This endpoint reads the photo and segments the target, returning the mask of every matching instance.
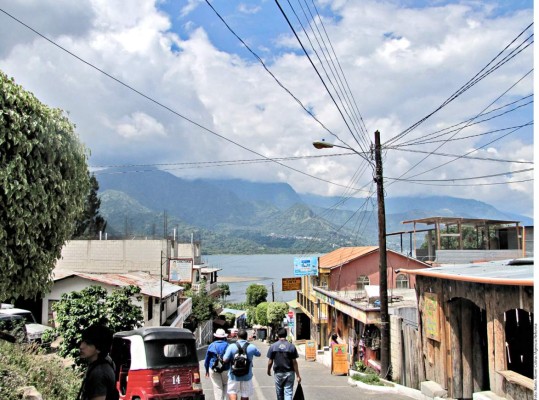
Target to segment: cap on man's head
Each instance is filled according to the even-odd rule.
[[[109,353],[112,343],[113,332],[107,327],[102,325],[92,325],[83,331],[82,334],[81,342],[84,342],[89,345],[94,345],[96,349],[100,351],[100,356],[105,357]]]

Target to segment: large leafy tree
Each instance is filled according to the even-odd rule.
[[[59,348],[59,354],[64,357],[70,356],[77,360],[79,351],[79,346],[82,331],[95,323],[108,326],[114,332],[129,330],[142,326],[143,316],[141,307],[133,303],[133,299],[140,293],[140,288],[135,286],[127,286],[115,290],[110,294],[101,286],[90,286],[81,290],[63,294],[60,301],[53,305],[53,309],[56,313],[56,333],[63,338]]]
[[[267,320],[268,312],[268,304],[270,303],[264,302],[257,304],[255,314],[256,323],[263,326],[267,326],[268,324],[268,318]]]
[[[85,201],[84,209],[76,221],[75,230],[73,236],[74,239],[93,239],[97,238],[100,232],[104,232],[107,224],[106,220],[99,213],[101,201],[98,196],[99,184],[94,174],[89,177],[90,189]]]
[[[215,309],[216,303],[215,299],[206,291],[205,283],[202,283],[198,292],[194,292],[191,290],[187,291],[186,295],[192,298],[192,315],[196,323],[203,321],[211,320],[217,316]]]
[[[246,294],[247,295],[246,300],[247,305],[256,307],[259,304],[266,301],[268,293],[267,289],[265,286],[257,284],[252,284],[247,287]]]
[[[289,307],[286,303],[282,302],[274,302],[268,303],[267,316],[268,324],[272,326],[277,327],[282,323],[289,309]]]
[[[89,185],[87,170],[87,152],[75,133],[74,126],[59,109],[52,109],[44,105],[0,71],[0,277],[0,300],[7,300],[18,297],[33,298],[40,292],[49,290],[52,285],[51,273],[66,240],[71,237],[75,220],[82,210]]]

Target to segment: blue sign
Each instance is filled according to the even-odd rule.
[[[303,276],[318,276],[318,257],[294,257],[294,277]]]

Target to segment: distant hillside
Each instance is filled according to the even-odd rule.
[[[229,253],[305,253],[324,252],[340,246],[377,245],[377,213],[374,205],[364,208],[362,199],[351,199],[335,208],[335,204],[342,203],[340,198],[297,194],[289,185],[280,183],[257,183],[238,180],[186,180],[158,170],[146,173],[113,173],[117,171],[102,171],[98,176],[102,204],[101,210],[108,222],[107,232],[114,237],[163,237],[165,224],[164,213],[169,236],[175,227],[178,237],[187,241],[193,232],[203,243],[204,254]],[[518,220],[527,225],[534,223],[530,219],[501,212],[488,204],[476,200],[434,196],[430,197],[403,197],[386,199],[386,220],[388,233],[409,229],[401,221],[432,216],[454,216],[508,220]],[[400,238],[392,237],[388,240],[391,246],[396,246]]]

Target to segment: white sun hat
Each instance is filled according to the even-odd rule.
[[[226,338],[227,336],[227,335],[223,328],[222,330],[221,327],[219,330],[218,328],[214,334],[214,337],[219,338]]]

